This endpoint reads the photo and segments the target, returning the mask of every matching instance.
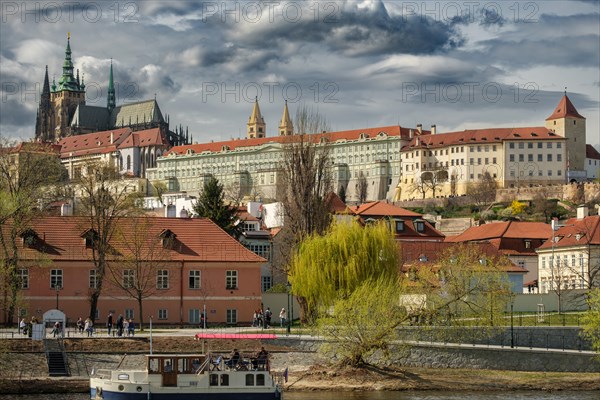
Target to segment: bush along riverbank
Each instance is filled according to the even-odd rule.
[[[272,370],[280,372],[289,367],[289,379],[286,385],[286,391],[347,391],[404,390],[474,391],[513,390],[600,390],[600,376],[596,373],[573,373],[506,371],[475,369],[439,369],[412,367],[401,367],[393,364],[386,366],[367,366],[358,369],[331,367],[324,357],[315,352],[298,350],[287,346],[278,346],[271,342],[265,343],[238,340],[232,341],[205,342],[205,351],[229,351],[234,347],[251,352],[265,345],[272,357]],[[144,369],[148,343],[147,338],[125,339],[102,338],[98,339],[65,339],[72,376],[65,378],[47,378],[46,359],[42,349],[28,340],[16,340],[0,341],[0,347],[3,351],[0,355],[0,393],[65,393],[88,392],[89,374],[92,368],[116,368],[119,364],[123,368]],[[201,353],[201,343],[190,338],[176,337],[156,337],[153,342],[153,350],[158,353]]]

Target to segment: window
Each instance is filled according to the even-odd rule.
[[[583,254],[580,254],[579,257],[579,266],[582,267],[584,266],[584,258]]]
[[[122,282],[123,288],[130,288],[134,287],[135,283],[135,270],[131,269],[127,269],[123,270],[123,280]]]
[[[526,249],[530,249],[531,247],[531,241],[529,240],[525,240],[524,243],[525,243],[525,247]]]
[[[201,313],[200,309],[189,309],[188,314],[188,322],[197,324],[200,323],[200,319]]]
[[[519,162],[524,162],[524,154],[519,154]]]
[[[541,268],[544,269],[546,268],[546,257],[542,257],[541,260]]]
[[[495,164],[497,164],[497,158],[495,157],[492,158],[492,163]]]
[[[227,271],[226,272],[226,289],[237,289],[238,285],[238,275],[237,270],[229,270]]]
[[[571,257],[571,264],[574,268],[576,265],[576,256],[573,254]]]
[[[201,287],[201,271],[197,270],[191,270],[193,271],[189,271],[189,289],[200,289]]]
[[[533,162],[534,159],[533,154],[528,154],[528,160],[529,162]]]
[[[265,378],[264,374],[257,374],[256,377],[256,386],[264,386],[265,384]]]
[[[250,244],[245,244],[245,245],[249,250],[262,257],[268,260],[269,262],[271,259],[271,244],[256,244],[248,243]]]
[[[518,144],[518,148],[520,149],[524,149],[524,144],[525,143],[521,142]]]
[[[552,154],[547,154],[547,161],[550,162],[552,161]]]
[[[562,147],[562,143],[557,143],[556,146],[557,149],[561,149]]]
[[[528,144],[528,149],[532,149],[533,147],[533,143],[532,142],[528,142],[527,146]]]
[[[562,154],[557,154],[556,159],[559,163],[560,162],[562,161]]]
[[[261,278],[261,282],[262,292],[266,292],[268,290],[272,287],[272,280],[271,276],[262,276]]]
[[[29,287],[29,278],[28,269],[17,269],[18,279],[20,283],[20,288],[23,289],[28,289]]]
[[[537,144],[537,148],[540,149],[544,148],[543,147],[543,143],[539,142]]]
[[[548,176],[552,176],[552,170],[548,170]]]
[[[552,148],[552,143],[550,142],[547,143],[547,148],[550,149]]]
[[[166,309],[159,309],[158,312],[158,319],[161,320],[167,320],[168,318],[168,310]]]
[[[519,260],[518,262],[518,266],[524,269],[525,269],[525,261],[523,260]]]
[[[416,221],[415,224],[415,228],[417,231],[418,232],[424,232],[424,222],[422,221]]]
[[[220,377],[220,386],[229,386],[229,375],[227,374],[221,374]]]
[[[254,386],[254,375],[252,374],[246,374],[245,377],[246,386]]]
[[[562,175],[562,171],[560,170],[558,170],[557,173],[558,176],[561,176]]]
[[[130,319],[134,319],[134,310],[132,309],[125,309],[125,316],[124,318],[128,320]]]
[[[168,289],[169,287],[169,274],[168,270],[158,270],[157,273],[157,288],[160,289]]]
[[[227,324],[237,324],[237,309],[227,309],[226,314],[226,320]]]
[[[514,162],[515,161],[514,154],[510,154],[509,156],[509,160],[510,162]]]
[[[538,162],[542,162],[543,160],[543,156],[542,154],[538,154],[537,156],[537,160]]]
[[[515,148],[514,143],[509,143],[509,147],[510,149],[514,149]]]
[[[63,288],[63,271],[60,269],[53,269],[51,270],[50,279],[50,287],[51,289],[60,288],[58,289]]]
[[[97,289],[98,286],[97,271],[96,269],[91,269],[89,273],[89,288],[96,289]]]
[[[396,227],[395,225],[396,232],[403,232],[404,230],[404,221],[396,221],[395,223]]]

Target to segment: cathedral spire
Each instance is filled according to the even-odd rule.
[[[63,73],[58,83],[58,90],[61,91],[65,90],[72,91],[81,91],[80,86],[75,77],[73,73],[74,68],[72,60],[72,52],[70,46],[70,33],[68,33],[68,37],[67,46],[65,52],[65,58],[63,64]]]
[[[247,138],[258,138],[265,137],[266,125],[260,111],[260,108],[258,102],[258,98],[256,97],[252,112],[252,113],[247,124]]]
[[[36,140],[41,141],[46,141],[50,139],[47,135],[49,130],[50,122],[51,101],[49,80],[48,71],[48,67],[47,64],[45,70],[44,81],[42,91],[40,97],[40,101],[37,114],[36,123],[36,127],[35,136]]]
[[[107,97],[107,106],[109,113],[116,107],[116,102],[114,85],[113,76],[113,70],[112,59],[111,57],[111,62],[109,76],[108,94]]]
[[[285,136],[292,135],[293,133],[293,126],[289,113],[287,102],[287,100],[286,99],[281,122],[279,128],[279,135],[281,136]]]

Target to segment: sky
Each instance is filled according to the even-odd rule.
[[[439,132],[478,128],[542,126],[566,91],[579,112],[587,118],[587,142],[600,146],[600,3],[596,0],[564,1],[313,1],[86,1],[0,1],[0,136],[24,140],[34,137],[36,113],[46,65],[51,79],[59,80],[69,31],[74,63],[87,84],[86,104],[105,106],[109,66],[113,62],[118,104],[156,98],[164,115],[169,114],[171,125],[187,126],[195,142],[221,141],[246,136],[246,124],[257,96],[267,127],[267,136],[276,136],[286,98],[292,115],[302,104],[324,115],[333,131],[400,124],[405,127],[436,125]]]

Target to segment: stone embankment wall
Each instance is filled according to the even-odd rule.
[[[393,346],[387,359],[377,352],[370,357],[369,362],[384,365],[396,364],[406,366],[429,368],[496,369],[503,370],[561,372],[600,372],[600,362],[596,354],[588,352],[519,348],[506,347],[502,348],[486,347],[470,345],[439,345],[421,343],[423,344],[399,345]],[[317,351],[322,341],[315,339],[305,338],[307,339],[278,339],[276,343],[307,352]]]

